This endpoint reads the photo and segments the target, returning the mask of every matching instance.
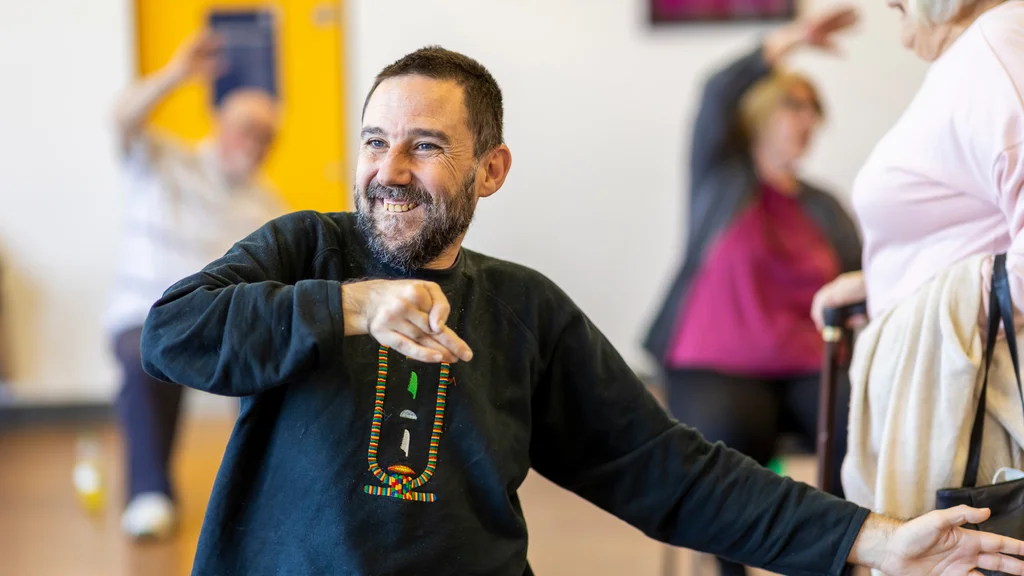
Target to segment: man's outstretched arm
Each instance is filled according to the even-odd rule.
[[[534,434],[531,452],[534,467],[542,474],[661,541],[722,556],[747,565],[793,575],[841,574],[848,562],[878,569],[894,576],[910,574],[959,576],[994,566],[1009,574],[1024,574],[1024,564],[1005,555],[1024,552],[1021,542],[957,528],[987,512],[968,509],[937,512],[906,523],[871,515],[866,509],[777,475],[723,445],[707,443],[697,431],[672,421],[617,353],[582,313],[574,311],[547,350],[546,372],[534,396]]]

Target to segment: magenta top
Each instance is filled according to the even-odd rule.
[[[824,235],[802,208],[799,200],[763,185],[762,191],[709,248],[680,313],[675,336],[669,351],[669,367],[707,369],[733,374],[768,377],[788,376],[814,372],[820,369],[823,344],[810,316],[811,303],[816,291],[840,272],[838,259]]]

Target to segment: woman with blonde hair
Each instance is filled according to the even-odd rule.
[[[644,343],[664,369],[670,411],[679,420],[698,429],[710,442],[721,441],[765,465],[773,458],[782,432],[796,432],[812,447],[817,415],[818,380],[823,344],[809,316],[814,292],[841,273],[859,268],[861,246],[854,222],[832,195],[800,179],[799,166],[823,117],[823,105],[811,81],[781,68],[783,58],[800,47],[832,48],[834,34],[851,26],[858,17],[851,8],[839,8],[798,21],[767,35],[759,46],[712,76],[706,84],[694,128],[690,166],[689,235],[684,263]],[[724,575],[746,573],[743,566],[721,561]],[[837,449],[846,449],[840,436]]]
[[[971,432],[981,391],[988,296],[994,255],[1004,253],[1017,319],[1024,308],[1024,64],[1024,0],[888,0],[902,16],[902,43],[932,66],[908,109],[871,153],[855,182],[852,201],[864,233],[863,272],[847,273],[821,290],[815,299],[814,316],[820,326],[822,309],[866,299],[870,320],[858,338],[850,373],[852,389],[848,454],[841,473],[847,498],[874,511],[907,518],[934,509],[936,489],[960,487],[965,477]],[[978,475],[979,486],[995,481],[1001,468],[1022,468],[1024,416],[1007,348],[1002,341],[996,347],[988,388]]]

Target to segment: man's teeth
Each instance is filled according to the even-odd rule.
[[[389,203],[385,202],[384,205],[386,211],[391,212],[405,212],[416,208],[419,204],[413,203],[397,204],[393,203]]]

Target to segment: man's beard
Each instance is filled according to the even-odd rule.
[[[370,250],[377,260],[406,272],[420,269],[439,257],[447,249],[454,244],[469,227],[475,213],[475,170],[471,170],[459,190],[454,195],[444,191],[436,200],[423,188],[418,186],[398,187],[386,187],[372,180],[363,193],[355,189],[358,227],[367,239]],[[387,241],[389,234],[399,230],[401,215],[387,216],[379,199],[400,199],[404,202],[417,204],[424,212],[421,228],[410,237],[397,243]],[[388,218],[392,222],[381,222],[382,217]]]

